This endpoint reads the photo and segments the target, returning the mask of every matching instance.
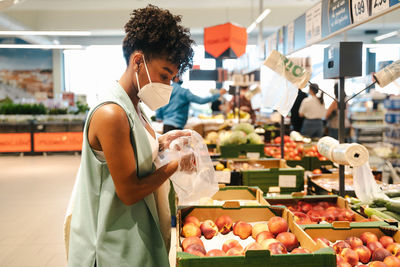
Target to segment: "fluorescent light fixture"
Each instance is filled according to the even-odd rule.
[[[393,37],[399,34],[399,31],[393,31],[391,32],[390,32],[386,34],[381,35],[374,38],[375,41],[380,41],[388,38]]]
[[[89,31],[0,31],[0,35],[3,36],[89,36],[93,34]]]
[[[271,10],[267,8],[267,9],[264,10],[256,19],[247,29],[247,33],[249,33],[253,30],[254,30],[257,25],[258,24],[262,22],[266,17],[269,13],[270,15]]]
[[[25,44],[0,44],[0,49],[3,48],[25,49],[84,49],[84,46],[80,45],[43,45]]]

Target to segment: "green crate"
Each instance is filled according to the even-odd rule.
[[[242,171],[242,179],[243,185],[254,186],[258,186],[263,192],[268,193],[269,191],[269,187],[280,187],[281,194],[288,194],[294,192],[299,192],[304,190],[304,168],[271,168],[273,169],[258,170],[254,170]]]
[[[287,159],[286,164],[291,167],[301,166],[306,170],[310,170],[311,168],[311,162],[310,157],[304,157],[300,160],[288,160]]]
[[[260,158],[264,157],[264,144],[243,144],[241,145],[228,145],[220,146],[221,157],[224,158],[237,158],[241,156],[246,156],[247,152],[259,153]]]

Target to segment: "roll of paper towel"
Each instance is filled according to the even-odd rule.
[[[339,164],[344,165],[348,165],[356,167],[362,165],[367,162],[369,158],[369,154],[367,149],[363,146],[355,143],[349,144],[340,144],[336,139],[329,137],[324,137],[319,140],[317,147],[320,154],[326,157],[330,160]]]

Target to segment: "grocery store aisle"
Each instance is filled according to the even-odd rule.
[[[63,223],[65,211],[71,192],[80,161],[80,156],[66,155],[53,155],[49,156],[0,156],[0,267],[42,267],[46,266],[57,267],[66,266],[65,254],[63,238]],[[171,266],[175,266],[175,232],[173,228],[170,258]]]

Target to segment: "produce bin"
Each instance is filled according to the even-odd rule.
[[[316,157],[310,157],[310,169],[308,170],[320,169],[321,167],[330,166],[331,169],[333,166],[333,165],[332,161],[326,160],[320,160]]]
[[[176,265],[180,267],[205,267],[216,266],[220,267],[227,266],[232,267],[247,266],[251,267],[266,266],[271,266],[290,267],[294,266],[305,267],[332,267],[336,266],[336,259],[333,250],[329,248],[316,249],[315,243],[305,234],[303,230],[296,225],[288,215],[287,210],[265,207],[190,207],[178,211],[177,240],[177,246]],[[203,257],[190,254],[182,251],[182,242],[184,238],[180,236],[183,220],[188,215],[197,217],[201,221],[208,219],[215,221],[220,215],[227,215],[231,217],[233,221],[243,220],[249,223],[260,222],[269,220],[272,216],[281,216],[288,220],[289,230],[296,235],[301,247],[310,250],[312,254],[291,254],[271,255],[268,250],[250,250],[246,252],[244,256]],[[223,235],[219,234],[213,238],[223,237]],[[253,240],[252,237],[248,237]]]
[[[288,166],[293,167],[300,166],[304,168],[306,170],[310,170],[311,168],[310,163],[311,165],[311,162],[310,157],[304,157],[300,160],[287,160],[286,162]]]
[[[220,146],[220,151],[222,159],[223,158],[229,158],[250,157],[250,153],[255,153],[260,158],[264,157],[264,144],[243,144],[241,145],[228,145]]]
[[[317,204],[322,202],[325,210],[326,206],[334,204],[337,207],[344,210],[347,210],[351,213],[347,215],[349,217],[352,213],[354,216],[352,222],[353,223],[364,221],[365,224],[376,223],[371,221],[367,221],[366,222],[367,218],[356,212],[352,211],[349,202],[343,198],[339,196],[335,195],[307,195],[305,196],[301,194],[293,194],[291,195],[279,195],[271,197],[264,197],[268,204],[273,205],[283,205],[287,207],[292,206],[288,209],[293,213],[300,212],[307,214],[303,211],[311,209],[310,207],[305,205],[306,203],[313,204]],[[303,228],[305,225],[309,225],[308,221],[303,220],[303,223],[296,220]],[[318,223],[317,222],[313,222],[312,224]],[[323,214],[320,215],[323,217]],[[296,206],[298,205],[296,210]],[[315,221],[319,220],[314,220]]]
[[[333,173],[331,174],[325,174],[319,175],[311,174],[307,176],[308,190],[309,195],[315,194],[319,195],[338,194],[339,190],[339,178],[338,173]],[[345,175],[345,193],[346,195],[355,197],[355,194],[353,186],[352,175]]]

